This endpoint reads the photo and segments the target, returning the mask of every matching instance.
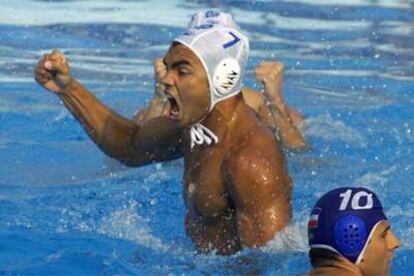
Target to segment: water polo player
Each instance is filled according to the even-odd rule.
[[[265,86],[263,94],[246,87],[241,87],[241,92],[245,101],[251,108],[255,110],[259,117],[266,125],[272,129],[285,147],[292,150],[303,150],[307,148],[307,144],[299,128],[300,123],[304,120],[303,116],[294,108],[286,105],[282,95],[283,73],[283,64],[276,62],[262,62],[256,69],[256,79]],[[155,92],[148,106],[143,108],[136,113],[133,119],[140,124],[144,123],[149,120],[156,117],[168,115],[169,104],[164,92],[164,86],[160,83],[160,79],[165,75],[167,71],[161,57],[155,60],[155,71],[157,82]],[[214,10],[209,10],[205,11],[201,11],[193,15],[187,28],[191,28],[205,24],[218,24],[237,29],[239,28],[231,14]]]
[[[161,80],[168,103],[168,114],[139,124],[116,113],[103,104],[78,81],[72,78],[68,63],[63,54],[57,51],[45,55],[35,70],[35,76],[38,83],[56,94],[79,121],[88,134],[104,153],[128,165],[139,166],[154,162],[165,161],[184,156],[184,200],[187,208],[185,223],[187,232],[200,252],[214,251],[220,254],[231,254],[245,247],[261,247],[288,224],[291,216],[291,199],[292,183],[286,168],[284,155],[279,142],[271,132],[258,118],[256,114],[245,102],[240,92],[241,82],[249,52],[248,39],[237,29],[219,24],[210,23],[192,27],[175,39],[164,59],[167,72]]]
[[[313,269],[309,275],[388,275],[394,250],[399,247],[399,241],[391,230],[381,204],[374,192],[364,188],[354,188],[346,187],[333,190],[325,194],[316,204],[312,211],[308,224],[308,233],[310,249],[310,258]]]

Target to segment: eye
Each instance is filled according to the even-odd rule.
[[[191,73],[190,69],[184,66],[180,66],[180,68],[179,66],[177,70],[179,74],[180,75],[186,75]]]

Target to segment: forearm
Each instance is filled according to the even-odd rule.
[[[81,124],[83,126],[87,133],[95,143],[99,143],[103,135],[103,131],[110,116],[115,114],[110,109],[101,102],[81,84],[77,80],[73,80],[64,90],[63,92],[58,94],[59,97],[67,108]]]
[[[173,122],[163,121],[159,122],[155,122],[155,129],[151,129],[152,125],[141,127],[132,120],[126,119],[113,111],[101,102],[81,84],[72,78],[68,62],[64,55],[56,50],[51,53],[44,55],[35,68],[34,72],[35,80],[43,87],[59,96],[65,105],[80,123],[94,142],[101,148],[104,153],[125,163],[139,165],[164,158],[172,158],[176,156],[170,152],[171,147],[180,146],[180,142],[178,138],[180,135],[180,129],[176,128]],[[162,140],[162,137],[175,138],[170,140]],[[152,136],[148,136],[149,132]]]
[[[280,84],[265,83],[265,98],[266,104],[270,111],[273,121],[274,128],[276,129],[277,133],[283,144],[287,147],[291,149],[298,150],[305,149],[307,146],[306,140],[304,138],[301,132],[294,123],[290,116],[288,108],[283,99],[280,92],[276,92],[277,89],[281,89]]]
[[[175,159],[182,156],[180,139],[181,129],[167,118],[156,118],[145,123],[141,126],[131,120],[121,116],[102,103],[77,81],[73,81],[64,92],[59,94],[59,96],[67,107],[81,124],[90,137],[103,152],[109,156],[118,160],[129,166],[138,166],[147,164],[153,161],[163,161]]]
[[[122,117],[101,102],[81,84],[77,81],[73,80],[62,93],[58,94],[60,98],[68,109],[80,123],[89,136],[102,151],[110,157],[114,158],[121,161],[132,159],[135,153],[132,143],[132,138],[138,130],[136,125],[132,121]]]

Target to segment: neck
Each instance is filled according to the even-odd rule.
[[[214,107],[206,117],[201,123],[212,131],[221,139],[224,135],[228,127],[231,123],[235,121],[236,117],[236,113],[235,111],[241,101],[242,101],[241,94],[237,95],[229,98],[217,103]]]
[[[362,275],[362,273],[358,266],[357,266],[344,257],[338,255],[334,257],[336,258],[317,258],[312,262],[312,266],[314,267],[315,272],[317,271],[323,275],[324,273],[322,272],[326,272],[330,275],[333,271],[331,270],[333,270],[339,273],[340,272],[345,272],[349,275]]]

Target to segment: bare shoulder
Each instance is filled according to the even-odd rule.
[[[259,175],[263,175],[264,173],[271,174],[277,173],[278,170],[284,170],[284,154],[280,144],[268,128],[267,128],[259,122],[243,132],[238,138],[236,143],[232,148],[226,159],[230,173],[237,178],[242,177],[255,178]]]
[[[257,128],[252,136],[248,137],[245,143],[234,148],[227,160],[227,176],[229,181],[226,184],[230,194],[237,205],[255,209],[267,206],[272,206],[276,199],[283,198],[283,202],[290,199],[291,180],[286,169],[283,152],[274,137],[265,130]]]
[[[233,164],[237,164],[242,168],[250,165],[247,164],[259,164],[264,162],[266,163],[270,162],[274,163],[278,159],[283,156],[283,152],[280,144],[278,140],[276,140],[274,136],[269,129],[260,124],[256,126],[247,131],[239,137],[237,143],[233,148],[230,155],[228,157],[229,161]]]
[[[264,105],[264,101],[263,96],[262,94],[256,91],[246,87],[243,87],[241,91],[245,102],[249,106],[257,112],[258,112],[260,108]]]
[[[254,96],[252,97],[260,96],[259,92],[250,88],[243,86],[241,89],[241,91],[244,97],[245,96]]]

